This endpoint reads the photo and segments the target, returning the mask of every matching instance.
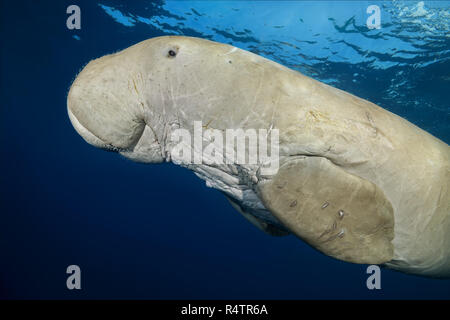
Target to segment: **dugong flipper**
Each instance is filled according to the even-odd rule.
[[[378,264],[390,261],[393,256],[394,221],[393,208],[380,189],[374,184],[364,179],[346,172],[325,158],[321,157],[306,157],[302,156],[285,162],[273,179],[260,185],[259,189],[263,203],[275,216],[295,234],[319,250],[326,254],[345,261],[357,263]]]
[[[197,38],[169,36],[146,40],[122,51],[91,61],[74,80],[68,95],[68,113],[74,127],[87,142],[99,148],[115,151],[132,160],[145,163],[173,162],[184,166],[206,181],[207,185],[223,192],[235,208],[257,227],[272,235],[294,234],[327,255],[350,262],[380,264],[404,272],[433,277],[450,277],[450,146],[402,118],[367,101],[317,81],[260,56],[231,46]],[[216,147],[215,155],[228,154],[216,138],[210,140],[212,133],[254,129],[272,136],[280,135],[275,161],[252,163],[195,161],[206,141]],[[181,154],[193,154],[193,163],[180,161],[177,149],[188,144],[174,140],[174,133],[194,136],[194,143]],[[267,164],[279,164],[278,170],[270,174],[263,170]],[[197,130],[206,130],[199,147],[195,141]]]
[[[225,195],[225,196],[229,201],[233,208],[240,213],[251,223],[259,229],[272,236],[283,236],[291,233],[285,228],[279,225],[274,224],[257,217],[254,214],[246,212],[237,201],[230,197]]]

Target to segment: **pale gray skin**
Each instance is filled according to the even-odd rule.
[[[280,129],[280,169],[276,175],[262,176],[257,165],[186,165],[211,186],[220,190],[229,198],[234,207],[259,228],[273,235],[294,234],[327,255],[354,263],[381,264],[403,272],[432,277],[450,277],[450,149],[448,145],[402,118],[367,101],[312,79],[255,54],[227,45],[196,38],[171,36],[149,39],[117,53],[91,61],[75,79],[68,96],[68,112],[74,127],[85,140],[96,147],[114,150],[128,158],[145,163],[158,163],[171,160],[171,132],[178,127],[192,130],[193,121],[202,121],[207,127],[223,130],[233,128]],[[171,56],[170,49],[177,55]]]

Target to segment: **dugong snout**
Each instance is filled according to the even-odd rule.
[[[115,151],[125,151],[133,149],[143,134],[145,125],[143,107],[131,99],[126,98],[130,96],[122,92],[128,89],[126,74],[128,70],[123,70],[123,64],[111,60],[118,60],[121,56],[109,55],[90,62],[80,73],[70,88],[67,105],[69,117],[76,131],[90,144],[99,148]],[[123,77],[116,76],[121,73]]]

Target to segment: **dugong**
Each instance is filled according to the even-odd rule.
[[[145,163],[175,162],[192,170],[210,186],[223,192],[235,208],[260,229],[272,235],[284,235],[292,233],[326,255],[352,263],[378,264],[407,273],[441,278],[450,276],[450,149],[448,145],[400,117],[370,102],[315,80],[263,57],[229,45],[193,37],[165,36],[145,40],[122,51],[93,60],[84,67],[72,84],[67,99],[68,114],[75,129],[88,143],[99,148],[114,151],[132,160]],[[260,170],[268,163],[208,163],[204,161],[189,163],[177,160],[174,154],[177,145],[173,133],[180,130],[195,135],[195,121],[202,123],[202,129],[214,129],[221,132],[232,129],[266,130],[267,136],[278,129],[277,170],[268,174]],[[195,155],[202,151],[194,144],[190,150]]]

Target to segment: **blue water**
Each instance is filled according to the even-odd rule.
[[[208,188],[189,171],[169,164],[151,166],[133,163],[117,155],[95,149],[82,140],[71,126],[66,110],[67,91],[76,74],[89,60],[127,47],[141,40],[162,35],[183,35],[196,36],[231,44],[264,56],[312,77],[362,97],[398,114],[450,144],[450,1],[388,1],[319,1],[315,2],[223,1],[141,1],[128,4],[117,1],[74,1],[0,1],[0,136],[2,173],[0,181],[0,298],[202,298],[339,299],[450,298],[450,280],[427,279],[382,269],[382,290],[369,291],[366,287],[366,266],[346,263],[324,256],[292,236],[276,238],[265,235],[242,218],[217,191]],[[82,290],[69,291],[66,287],[66,267],[73,264],[80,265],[82,272]],[[66,8],[75,3],[81,8],[81,30],[68,30]],[[381,8],[381,29],[368,30],[366,8],[374,3]]]

